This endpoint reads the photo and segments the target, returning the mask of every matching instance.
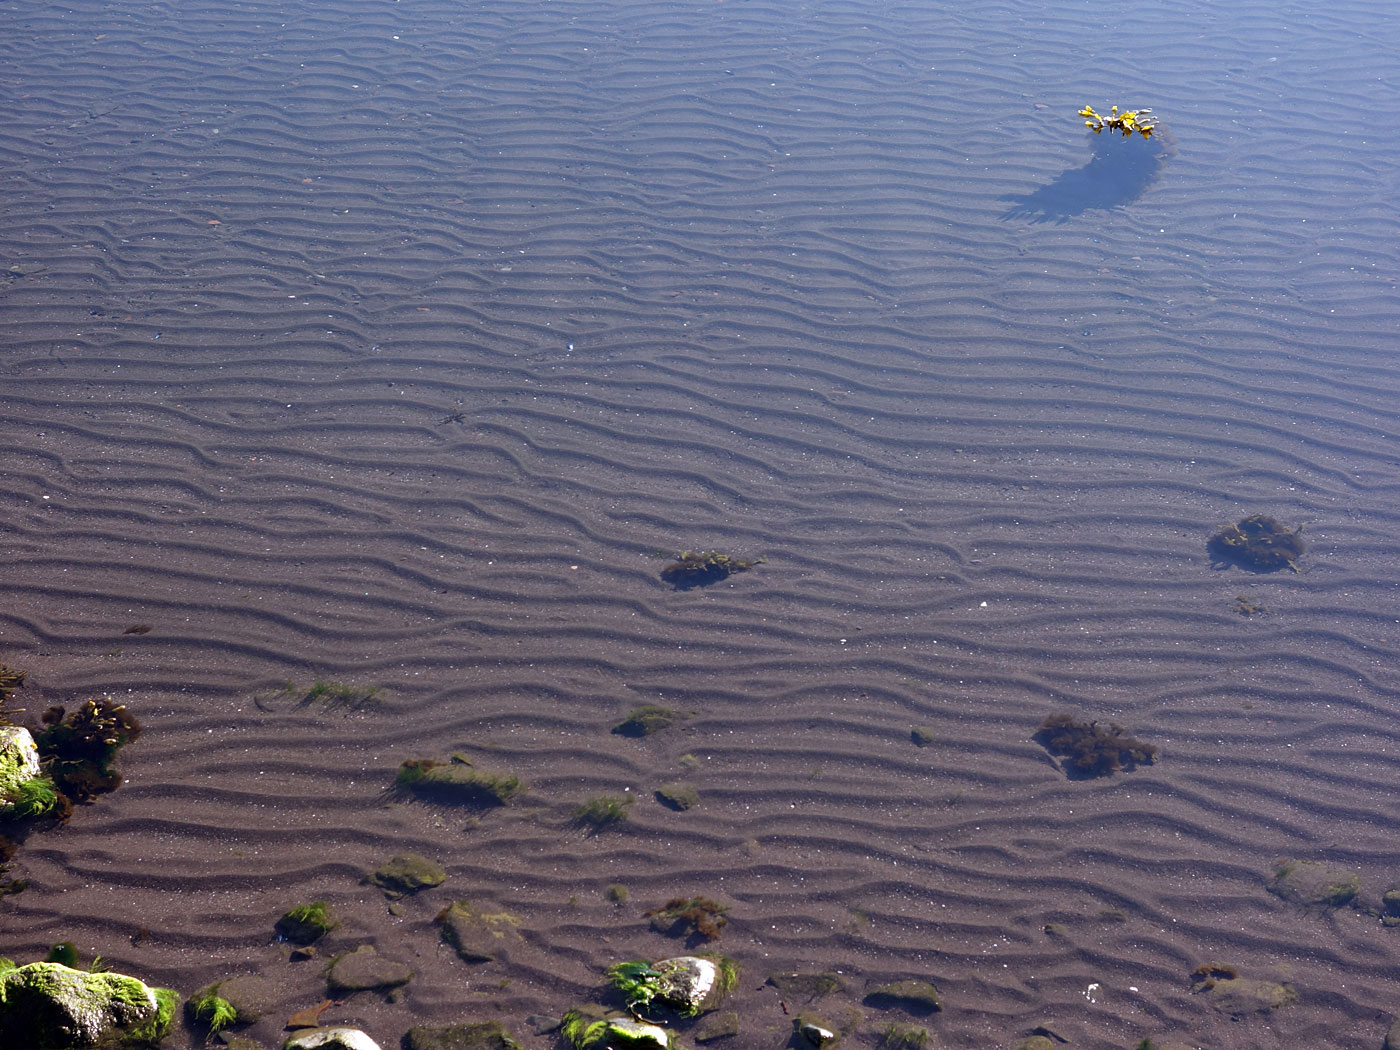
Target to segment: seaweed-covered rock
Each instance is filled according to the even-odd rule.
[[[54,783],[41,772],[39,751],[29,730],[20,726],[0,725],[0,820],[22,820],[46,816],[59,808],[61,803]]]
[[[136,978],[115,973],[79,971],[59,963],[39,962],[17,967],[7,960],[0,960],[0,1046],[38,1050],[67,1050],[90,1047],[111,1050],[156,1046],[169,1031],[179,995],[171,990],[150,987]]]
[[[799,1016],[793,1020],[793,1028],[799,1042],[803,1045],[820,1050],[835,1043],[839,1038],[836,1032],[822,1020],[818,1019]]]
[[[407,1050],[520,1050],[520,1046],[499,1022],[437,1026],[417,1026],[410,1028],[405,1037]]]
[[[473,963],[490,961],[521,939],[517,929],[520,920],[506,912],[486,913],[477,911],[466,901],[456,901],[441,911],[434,920],[439,926],[442,941],[452,947],[463,961]]]
[[[295,945],[303,946],[311,944],[336,928],[338,924],[329,907],[322,900],[290,909],[276,921],[275,929],[279,937]]]
[[[651,963],[635,961],[618,964],[609,969],[608,977],[633,1014],[644,1014],[655,1005],[662,1005],[686,1017],[694,1017],[717,1006],[734,988],[738,977],[738,966],[727,957],[679,956]]]
[[[1269,891],[1285,900],[1307,907],[1338,907],[1353,901],[1360,889],[1359,875],[1342,866],[1322,862],[1302,860],[1285,860],[1275,863],[1275,874],[1268,884]]]
[[[446,871],[434,861],[414,853],[398,854],[368,876],[368,881],[379,888],[390,898],[398,898],[440,885],[446,880]]]
[[[927,1014],[941,1010],[941,1004],[936,987],[929,982],[918,980],[904,980],[876,988],[866,995],[865,1001],[868,1005],[879,1008],[900,1008],[912,1013]]]
[[[407,983],[413,977],[413,971],[407,964],[379,956],[371,945],[362,945],[354,951],[338,957],[332,962],[326,973],[329,988],[333,992],[351,992],[363,990],[389,990]]]
[[[380,1050],[378,1044],[363,1031],[349,1027],[340,1026],[306,1029],[291,1036],[283,1043],[283,1050]]]
[[[628,1017],[604,1017],[596,1020],[590,1011],[579,1009],[566,1014],[561,1028],[565,1039],[577,1050],[671,1050],[672,1043],[668,1031],[658,1025]]]

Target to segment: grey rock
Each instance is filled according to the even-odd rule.
[[[721,962],[695,956],[680,956],[657,961],[650,967],[658,974],[659,998],[680,1013],[692,1016],[718,1005],[733,985],[736,975],[733,963],[726,959]]]
[[[800,1018],[794,1019],[794,1029],[799,1038],[806,1044],[819,1050],[833,1044],[838,1038],[835,1032],[824,1024],[817,1021]]]
[[[325,1027],[308,1029],[298,1032],[286,1040],[283,1045],[283,1050],[380,1050],[379,1046],[365,1033],[357,1029],[346,1027]]]
[[[513,944],[522,941],[517,931],[518,919],[507,913],[484,913],[476,911],[465,901],[457,901],[447,907],[434,919],[441,929],[441,939],[452,947],[465,962],[474,963],[490,961],[503,953]]]
[[[404,853],[392,858],[368,877],[368,881],[377,886],[389,897],[396,898],[415,893],[423,889],[438,886],[446,880],[446,871],[435,862],[418,854]]]
[[[1286,900],[1307,907],[1338,907],[1351,901],[1360,890],[1360,879],[1356,873],[1339,865],[1305,860],[1285,860],[1275,865],[1275,877],[1268,884],[1269,891]]]
[[[414,976],[411,968],[405,964],[391,959],[379,957],[371,945],[362,945],[353,952],[341,956],[334,960],[326,973],[329,989],[334,992],[350,992],[362,990],[388,990],[405,984]]]

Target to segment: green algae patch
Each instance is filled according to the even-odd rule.
[[[274,926],[279,936],[295,945],[302,946],[309,945],[336,928],[339,924],[334,918],[328,906],[322,900],[295,907],[286,912]]]
[[[477,767],[463,755],[454,753],[449,761],[430,759],[414,759],[403,762],[396,776],[395,787],[427,800],[479,807],[491,807],[504,805],[525,789],[517,777],[483,770]]]
[[[690,716],[685,712],[658,705],[649,705],[638,706],[622,721],[615,725],[611,730],[614,734],[638,738],[648,736],[677,724]]]

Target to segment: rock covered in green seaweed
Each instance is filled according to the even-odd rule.
[[[1270,892],[1283,899],[1306,907],[1335,908],[1351,902],[1361,889],[1359,875],[1343,866],[1317,861],[1291,859],[1278,861],[1275,865],[1275,873],[1267,887]]]
[[[110,1050],[157,1046],[169,1031],[180,996],[169,989],[153,988],[138,979],[117,973],[80,971],[56,962],[38,962],[18,967],[8,960],[0,960],[0,1046],[36,1050],[67,1050],[94,1047]]]
[[[525,789],[517,777],[483,770],[475,766],[464,754],[454,753],[448,762],[432,759],[412,759],[402,763],[396,777],[396,787],[425,799],[458,804],[489,807],[503,805]]]

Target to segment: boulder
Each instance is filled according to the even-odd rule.
[[[446,871],[435,862],[418,854],[406,853],[394,857],[368,876],[368,881],[380,888],[391,900],[442,884],[446,879]]]
[[[287,1039],[283,1045],[283,1050],[380,1050],[378,1044],[366,1034],[360,1030],[348,1027],[327,1027],[307,1029],[299,1032]]]
[[[1360,890],[1360,879],[1356,873],[1344,867],[1324,862],[1301,860],[1285,860],[1275,864],[1275,875],[1268,885],[1269,891],[1286,900],[1307,907],[1337,907],[1349,903]]]
[[[95,1047],[107,1050],[154,1046],[169,1032],[179,996],[169,989],[152,988],[135,978],[111,972],[89,973],[57,963],[39,962],[17,967],[5,960],[0,961],[0,1046],[40,1050]]]
[[[658,998],[684,1015],[694,1016],[717,1005],[734,986],[737,979],[737,972],[733,963],[726,959],[719,960],[693,956],[682,956],[662,960],[653,964],[652,968],[658,975]]]
[[[0,725],[0,819],[20,819],[44,816],[57,808],[59,802],[53,782],[41,772],[38,749],[29,730],[20,726]]]
[[[333,961],[326,973],[329,989],[333,992],[351,992],[363,990],[388,990],[405,984],[413,977],[413,972],[408,965],[391,959],[379,957],[371,945],[362,945],[353,952],[340,956]]]

